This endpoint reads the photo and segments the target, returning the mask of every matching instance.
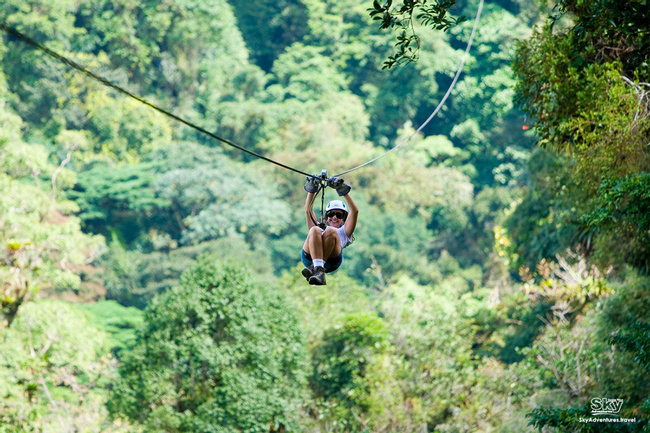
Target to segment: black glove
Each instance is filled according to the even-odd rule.
[[[340,196],[344,196],[348,194],[350,192],[351,188],[349,185],[345,184],[344,180],[340,178],[334,177],[333,177],[328,180],[328,186],[336,190],[337,194]]]
[[[316,177],[307,176],[304,188],[308,193],[316,193],[319,191],[320,187],[320,179]]]

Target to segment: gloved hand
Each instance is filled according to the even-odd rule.
[[[333,177],[328,180],[328,186],[336,190],[339,196],[343,196],[347,195],[350,191],[351,187],[345,183],[343,179],[337,177]]]
[[[316,177],[307,176],[304,188],[308,193],[316,193],[319,191],[320,187],[320,179]]]

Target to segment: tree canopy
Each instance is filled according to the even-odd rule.
[[[139,328],[134,348],[123,359],[121,378],[115,386],[109,407],[114,416],[123,416],[140,423],[149,431],[204,432],[208,431],[233,432],[244,430],[264,432],[294,423],[295,411],[303,394],[306,376],[306,354],[295,316],[284,306],[281,298],[250,277],[241,265],[221,264],[216,257],[202,256],[193,267],[184,273],[179,286],[155,299],[146,310],[144,325]]]

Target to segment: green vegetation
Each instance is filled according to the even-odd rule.
[[[107,335],[73,306],[61,301],[46,300],[31,302],[21,308],[20,313],[10,327],[4,330],[0,338],[0,388],[3,398],[0,408],[0,431],[5,432],[69,431],[76,427],[91,432],[114,431],[107,421],[104,402],[107,386],[115,376],[115,363],[108,350]]]
[[[125,417],[144,426],[147,432],[206,432],[218,425],[223,432],[240,431],[263,432],[292,425],[303,393],[306,373],[306,354],[295,316],[285,307],[282,299],[260,283],[252,281],[241,265],[219,265],[216,257],[207,255],[199,259],[196,265],[184,274],[179,286],[155,299],[146,310],[144,326],[140,328],[134,348],[123,357],[119,380],[115,385],[108,406],[113,415]]]
[[[650,386],[647,382],[650,344],[650,148],[648,15],[646,1],[561,1],[547,11],[532,0],[499,0],[484,5],[480,25],[461,78],[441,111],[420,133],[414,134],[446,92],[464,52],[479,2],[397,2],[298,0],[247,2],[236,0],[109,1],[105,0],[6,0],[0,10],[0,21],[164,108],[242,146],[307,172],[341,172],[375,157],[413,134],[400,151],[345,176],[360,208],[356,242],[346,250],[342,268],[322,287],[307,285],[300,273],[299,252],[305,235],[303,178],[216,141],[92,80],[10,36],[0,37],[0,432],[394,432],[649,431]],[[622,399],[619,417],[636,418],[634,423],[583,423],[592,415],[591,398]]]
[[[106,300],[93,303],[81,304],[80,307],[91,312],[94,323],[106,331],[109,335],[109,342],[112,352],[117,354],[124,349],[128,350],[132,348],[136,339],[136,328],[143,323],[143,315],[142,311],[134,307],[124,307],[113,300]]]

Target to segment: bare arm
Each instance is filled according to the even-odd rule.
[[[347,203],[348,209],[348,216],[345,223],[345,230],[348,237],[351,237],[356,227],[358,214],[359,209],[349,193],[343,197]]]
[[[316,216],[313,211],[313,208],[311,207],[313,200],[314,202],[315,194],[313,193],[308,193],[307,196],[305,204],[305,208],[306,220],[308,228],[309,229],[310,229],[316,225],[314,222],[316,220]]]

